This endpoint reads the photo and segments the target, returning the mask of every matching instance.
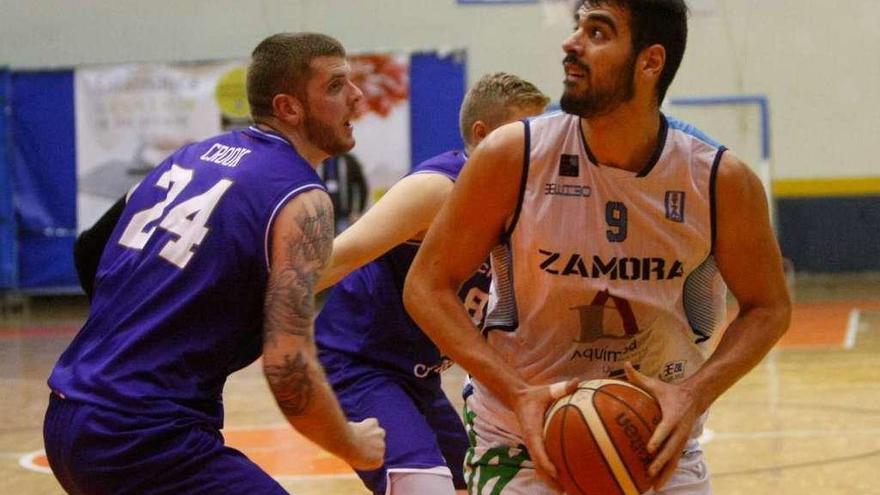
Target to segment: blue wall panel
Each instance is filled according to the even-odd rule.
[[[12,164],[19,237],[19,286],[23,288],[75,287],[77,282],[72,260],[72,247],[76,232],[76,163],[73,74],[70,70],[56,71],[14,72],[12,76],[11,131],[13,143]]]
[[[11,80],[11,75],[9,71],[0,69],[0,289],[8,289],[17,287],[18,278],[17,253],[17,229],[13,205],[11,156],[10,152],[11,138],[9,131]]]
[[[780,242],[783,255],[792,260],[796,271],[823,273],[880,270],[880,196],[863,196],[859,197],[794,198],[779,198],[776,203]]]
[[[410,61],[410,91],[411,167],[433,156],[449,150],[464,148],[458,127],[459,109],[464,98],[466,82],[466,56],[462,50],[442,56],[435,53],[413,54]]]

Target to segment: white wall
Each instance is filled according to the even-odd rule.
[[[570,22],[546,23],[542,5],[460,6],[453,0],[252,0],[0,0],[0,63],[20,69],[138,61],[177,61],[247,57],[254,44],[267,35],[277,31],[316,30],[337,36],[352,52],[383,49],[466,47],[469,53],[469,77],[471,82],[487,71],[508,70],[529,79],[556,98],[561,90],[561,42],[571,28]],[[690,44],[680,73],[670,92],[671,96],[758,93],[769,95],[772,115],[773,162],[777,178],[880,176],[880,167],[871,148],[880,128],[880,0],[819,1],[815,0],[699,0],[715,10],[692,17]],[[754,160],[757,119],[747,111],[688,113],[747,159]]]

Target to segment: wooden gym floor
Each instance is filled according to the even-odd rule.
[[[790,331],[770,356],[717,402],[709,419],[705,444],[715,495],[845,495],[880,494],[877,472],[880,467],[880,274],[853,276],[796,276],[795,288],[796,306]],[[41,424],[48,396],[45,380],[52,365],[84,320],[86,309],[82,297],[33,298],[21,307],[8,300],[0,320],[0,494],[33,495],[55,495],[63,493],[46,467],[42,447]],[[296,495],[367,494],[358,480],[342,462],[308,443],[284,422],[269,393],[257,364],[232,376],[225,391],[227,419],[225,433],[228,443],[244,451]],[[446,392],[460,405],[458,391],[464,374],[455,367],[444,375]]]

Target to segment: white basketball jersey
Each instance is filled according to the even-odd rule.
[[[623,378],[623,362],[629,361],[644,373],[674,383],[693,374],[707,358],[712,334],[725,320],[725,287],[713,259],[714,215],[714,176],[724,149],[688,124],[662,116],[658,150],[638,174],[598,164],[582,134],[577,116],[557,112],[525,122],[526,157],[520,203],[503,244],[493,251],[493,284],[486,329],[488,342],[532,384],[544,384],[571,378]],[[518,426],[510,413],[476,381],[474,411],[518,436]]]

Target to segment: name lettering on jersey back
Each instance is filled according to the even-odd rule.
[[[540,249],[538,250],[543,259],[540,265],[540,269],[550,274],[562,276],[577,276],[596,279],[603,278],[611,280],[641,280],[645,281],[660,280],[668,280],[683,277],[683,263],[678,260],[670,261],[660,257],[628,257],[604,259],[598,256],[594,256],[590,259],[578,253],[567,254]]]
[[[250,149],[242,147],[232,147],[216,143],[211,146],[212,147],[199,158],[207,162],[213,163],[232,168],[236,167],[242,159],[252,151]]]

